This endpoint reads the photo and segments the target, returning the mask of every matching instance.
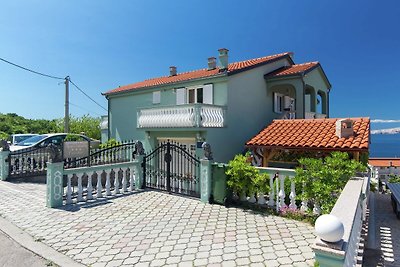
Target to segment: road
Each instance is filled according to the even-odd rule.
[[[42,258],[38,256],[32,252],[24,248],[17,243],[0,230],[0,266],[8,267],[12,267],[16,266],[21,267],[27,266],[32,267],[37,267],[52,266],[51,263]]]

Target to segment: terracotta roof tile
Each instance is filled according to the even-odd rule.
[[[369,164],[376,167],[390,167],[391,165],[394,167],[400,167],[400,158],[370,158],[369,160]]]
[[[281,68],[266,75],[266,77],[278,77],[294,75],[301,74],[311,70],[312,69],[320,65],[319,62],[307,62],[309,63],[298,64]]]
[[[187,81],[200,78],[203,78],[225,74],[225,72],[221,73],[218,67],[212,70],[208,70],[207,68],[183,73],[179,73],[175,76],[165,76],[154,78],[131,84],[119,87],[108,91],[103,94],[108,95],[123,92],[160,85],[171,84],[178,82]],[[289,52],[273,55],[252,59],[243,61],[230,63],[226,74],[232,74],[236,72],[244,70],[247,68],[249,68],[282,58],[287,57],[292,53]]]
[[[369,118],[350,118],[353,122],[354,135],[348,138],[339,138],[336,135],[336,122],[341,119],[335,118],[328,119],[306,119],[284,120],[275,120],[268,126],[246,143],[247,146],[258,146],[274,148],[307,148],[335,150],[348,150],[367,151],[369,147],[370,135],[370,122]]]

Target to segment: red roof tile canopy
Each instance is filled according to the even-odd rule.
[[[400,167],[400,158],[370,158],[369,160],[369,164],[376,167],[389,167],[391,166],[396,167]]]
[[[304,74],[310,71],[319,66],[320,66],[319,62],[307,62],[309,63],[298,64],[281,68],[266,75],[266,77],[279,77],[295,75]]]
[[[336,118],[329,119],[305,119],[283,120],[275,120],[266,128],[259,133],[246,143],[246,146],[253,146],[280,149],[304,149],[327,150],[352,151],[368,151],[369,146],[370,126],[370,122],[369,118],[350,118],[353,122],[354,135],[347,138],[339,138],[336,134],[336,121],[341,120]]]
[[[114,93],[124,92],[144,88],[156,86],[191,80],[195,79],[221,75],[228,75],[236,73],[251,68],[281,59],[287,57],[288,59],[291,54],[290,52],[286,52],[280,54],[272,55],[254,59],[231,63],[228,66],[227,73],[221,72],[218,67],[212,70],[208,70],[207,68],[188,72],[180,73],[174,76],[166,76],[155,78],[149,79],[144,81],[122,86],[106,92],[105,95],[116,94]]]

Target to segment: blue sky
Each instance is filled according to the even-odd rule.
[[[330,104],[331,117],[369,116],[373,119],[400,120],[400,71],[398,63],[400,59],[400,3],[396,1],[235,1],[171,1],[122,1],[64,1],[33,0],[29,1],[4,1],[0,10],[0,57],[40,72],[62,77],[69,75],[76,84],[103,106],[108,104],[100,93],[119,86],[148,78],[167,75],[169,65],[178,66],[178,72],[191,70],[205,67],[208,57],[217,55],[217,48],[225,47],[229,49],[231,62],[288,51],[295,52],[295,62],[320,61],[332,85]],[[64,115],[64,86],[60,81],[38,76],[0,62],[0,113],[12,112],[30,118],[58,118]],[[77,116],[88,114],[95,116],[106,112],[71,86],[71,114]],[[377,128],[388,127],[385,123],[376,123]],[[389,127],[399,127],[400,123],[390,123]]]

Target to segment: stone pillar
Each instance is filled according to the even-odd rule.
[[[47,199],[46,206],[52,208],[54,208],[62,206],[63,204],[63,162],[58,162],[52,163],[48,162],[47,165]]]
[[[0,151],[0,180],[4,181],[7,180],[8,175],[9,171],[9,163],[5,161],[8,159],[8,158],[10,151]]]
[[[135,188],[136,190],[143,189],[145,184],[144,185],[143,176],[143,170],[142,166],[144,155],[136,155],[136,157],[133,161],[133,167],[135,175]]]
[[[211,193],[211,189],[212,173],[211,166],[212,160],[202,159],[200,161],[200,183],[201,189],[200,187],[201,198],[201,202],[206,203],[208,203],[210,198]]]

